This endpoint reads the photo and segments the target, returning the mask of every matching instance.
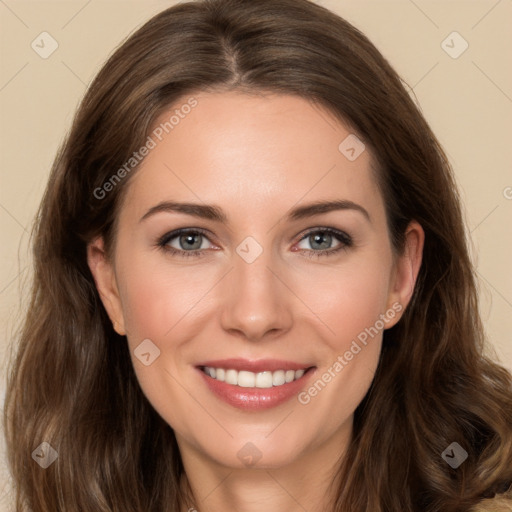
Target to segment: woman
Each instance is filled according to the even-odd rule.
[[[172,511],[200,510],[428,511],[509,510],[512,475],[512,393],[510,373],[483,355],[484,334],[478,312],[474,271],[469,258],[458,193],[444,152],[396,74],[367,38],[345,21],[307,0],[206,0],[179,4],[153,17],[114,53],[91,85],[56,161],[39,211],[34,240],[35,274],[33,291],[7,393],[5,415],[10,464],[17,488],[17,510]]]

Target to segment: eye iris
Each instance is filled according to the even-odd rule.
[[[201,234],[186,234],[180,236],[180,243],[181,247],[195,250],[199,249],[201,245],[201,241],[200,240],[196,248],[196,246],[192,247],[190,245],[186,245],[192,240],[192,245],[194,245],[193,240],[193,239],[201,237]]]
[[[314,248],[314,244],[318,243],[323,246],[322,247],[318,247],[316,248],[323,249],[328,249],[330,245],[330,243],[332,236],[331,234],[324,232],[317,232],[319,233],[309,236],[311,237],[309,238],[313,240],[312,245]],[[324,243],[322,245],[322,240],[324,240]],[[325,240],[328,240],[326,244]]]

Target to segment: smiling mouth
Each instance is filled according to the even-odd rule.
[[[262,389],[282,386],[302,378],[306,372],[316,367],[311,367],[295,370],[286,370],[280,369],[273,371],[268,370],[259,372],[254,372],[242,370],[238,371],[234,369],[205,366],[199,366],[200,370],[211,378],[224,383],[243,388],[258,388]]]

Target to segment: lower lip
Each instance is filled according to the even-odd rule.
[[[206,375],[201,369],[197,369],[200,373],[210,391],[229,404],[240,409],[247,410],[263,410],[275,407],[289,400],[300,392],[305,385],[306,382],[314,372],[314,367],[307,370],[302,377],[289,383],[269,388],[246,388],[225,383]]]

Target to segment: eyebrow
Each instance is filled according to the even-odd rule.
[[[193,203],[183,203],[171,201],[164,201],[150,208],[143,216],[139,222],[141,222],[153,215],[161,212],[176,213],[181,213],[197,217],[222,223],[227,223],[228,218],[221,208],[214,205],[208,205]],[[295,208],[288,212],[286,217],[288,221],[296,221],[316,215],[339,210],[352,210],[361,213],[371,224],[371,218],[367,210],[359,204],[349,200],[332,200],[330,201],[319,201],[301,206]]]

